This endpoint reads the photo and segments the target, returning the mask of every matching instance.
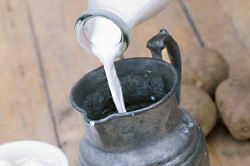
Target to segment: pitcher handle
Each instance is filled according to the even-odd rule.
[[[176,95],[178,104],[180,104],[180,97],[181,79],[181,74],[182,70],[181,61],[180,51],[177,43],[176,42],[168,32],[167,30],[163,29],[156,35],[147,42],[147,48],[149,48],[152,54],[152,57],[158,59],[162,59],[162,51],[165,47],[167,49],[168,55],[170,59],[171,63],[174,67],[177,73],[177,80]]]

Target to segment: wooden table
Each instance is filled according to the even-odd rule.
[[[20,0],[16,1],[6,0],[0,0],[0,120],[0,143],[25,139],[30,139],[46,141],[58,146],[66,153],[70,160],[72,165],[76,165],[79,143],[83,130],[81,115],[72,109],[69,102],[69,93],[72,86],[82,75],[100,65],[99,61],[82,50],[76,41],[74,33],[74,23],[76,19],[87,6],[86,0]],[[230,65],[230,77],[234,77],[243,70],[249,69],[250,55],[250,1],[246,0],[239,1],[233,0],[174,0],[164,11],[141,25],[133,29],[131,43],[124,57],[145,56],[150,56],[149,52],[145,47],[147,40],[157,33],[162,28],[166,28],[178,42],[183,55],[192,49],[203,46],[217,49],[223,54]],[[219,124],[207,139],[210,158],[212,166],[250,166],[250,141],[237,141],[233,139],[223,125]]]

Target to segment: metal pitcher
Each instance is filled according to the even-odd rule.
[[[147,42],[147,47],[151,50],[153,58],[131,58],[121,60],[115,63],[117,73],[121,83],[126,106],[128,112],[124,113],[117,113],[109,89],[103,67],[93,70],[80,79],[72,89],[70,98],[73,106],[76,110],[82,113],[84,121],[85,132],[80,144],[79,155],[79,166],[209,166],[209,162],[207,150],[204,137],[200,128],[190,115],[183,109],[179,106],[180,98],[181,72],[181,60],[178,45],[166,30],[161,30],[160,33]],[[167,48],[171,64],[162,60],[161,50]]]

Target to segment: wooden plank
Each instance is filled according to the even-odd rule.
[[[224,125],[220,123],[215,128],[212,133],[211,133],[207,139],[208,145],[208,149],[210,157],[211,166],[245,166],[249,165],[250,161],[250,142],[248,141],[238,141],[234,139]]]
[[[132,34],[131,41],[130,45],[128,49],[125,53],[127,55],[124,57],[132,57],[145,56],[149,57],[151,56],[149,51],[146,47],[146,44],[149,39],[158,33],[160,29],[167,29],[171,35],[172,35],[179,45],[181,52],[182,56],[189,51],[195,48],[200,47],[199,43],[196,38],[180,6],[179,5],[178,0],[173,0],[166,9],[165,9],[157,15],[146,21],[143,24],[139,25],[133,29]],[[167,60],[166,56],[163,56],[164,59]]]
[[[245,45],[244,41],[239,38],[239,35],[234,26],[232,20],[228,14],[228,12],[223,11],[223,7],[227,2],[221,3],[223,2],[219,0],[201,1],[191,0],[182,1],[187,4],[187,7],[203,39],[205,44],[205,46],[217,49],[222,53],[228,62],[230,66],[230,76],[235,77],[244,72],[241,71],[250,70],[250,57],[247,49]]]
[[[246,40],[242,40],[239,35],[239,32],[235,28],[229,14],[229,11],[225,12],[224,7],[226,2],[222,3],[222,1],[218,0],[202,1],[190,0],[186,0],[188,1],[183,1],[186,5],[189,12],[204,42],[206,47],[214,48],[219,50],[224,56],[228,62],[230,66],[230,77],[236,77],[245,71],[250,69],[250,60]],[[215,127],[214,131],[212,133],[208,138],[208,148],[210,157],[211,165],[216,166],[232,165],[242,166],[249,165],[250,161],[250,141],[238,141],[232,138],[230,134],[223,125],[220,125]]]
[[[56,144],[56,140],[53,128],[53,124],[49,112],[47,100],[44,89],[43,81],[41,77],[41,73],[39,67],[39,63],[33,41],[32,31],[31,30],[24,0],[14,1],[2,0],[0,3],[0,79],[0,89],[1,93],[0,98],[0,143],[3,143],[11,141],[32,139],[37,140],[47,141],[53,144]]]
[[[250,1],[248,0],[234,1],[236,0],[220,0],[218,1],[222,4],[221,6],[223,11],[230,17],[232,24],[233,27],[240,43],[241,45],[247,49],[249,57],[250,51],[250,18],[249,20],[250,12]]]
[[[51,103],[57,125],[57,129],[62,149],[66,154],[70,160],[71,165],[76,165],[78,156],[78,148],[83,132],[83,124],[81,114],[72,109],[69,100],[69,96],[70,90],[73,85],[82,75],[100,65],[100,64],[96,57],[90,56],[80,47],[76,41],[74,30],[74,24],[77,18],[86,7],[86,1],[78,0],[73,2],[70,0],[45,0],[41,1],[37,0],[29,0],[28,2],[31,13],[31,16],[34,23],[35,31],[40,49],[46,76]]]
[[[82,125],[82,121],[78,113],[72,110],[68,100],[69,91],[75,81],[80,78],[80,76],[96,67],[100,65],[99,61],[96,58],[89,55],[83,51],[76,42],[74,34],[73,24],[76,18],[86,7],[86,0],[85,2],[78,0],[73,2],[68,0],[61,1],[57,0],[53,1],[46,0],[42,1],[29,0],[29,4],[31,12],[31,16],[34,23],[35,30],[42,57],[45,70],[49,93],[51,100],[52,108],[55,115],[60,142],[62,144],[62,148],[66,153],[70,159],[72,165],[76,165],[77,155],[77,151],[80,139],[83,132]],[[177,1],[173,1],[168,8],[158,15],[133,30],[132,38],[130,47],[126,53],[127,57],[136,56],[150,56],[149,52],[145,47],[147,40],[158,32],[165,24],[169,31],[179,43],[182,53],[183,53],[200,46],[196,39]],[[214,147],[209,144],[209,149],[212,157],[212,163],[215,163],[216,159],[218,158],[224,161],[217,153],[211,153],[212,150],[217,151],[215,144]],[[236,53],[227,47],[226,50],[222,49],[223,53]],[[209,38],[207,36],[203,39],[208,46],[217,46],[207,42]],[[224,46],[226,37],[222,39],[218,43],[222,46]],[[239,44],[236,40],[233,44]],[[232,64],[236,61],[233,61],[229,64]],[[202,30],[202,38],[204,34]],[[240,56],[245,57],[245,54]],[[241,47],[236,49],[240,50]],[[218,35],[216,32],[214,35]],[[226,58],[230,60],[230,57]],[[216,23],[211,23],[216,25]]]

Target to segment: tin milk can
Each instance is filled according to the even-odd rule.
[[[131,58],[121,60],[115,63],[117,73],[121,83],[127,111],[126,113],[117,113],[109,89],[103,67],[100,67],[88,73],[77,82],[72,89],[70,99],[74,108],[82,114],[85,128],[85,132],[80,144],[79,153],[79,166],[209,166],[209,160],[204,137],[200,128],[190,115],[183,109],[179,106],[180,100],[181,70],[181,60],[178,45],[166,30],[161,30],[160,33],[147,42],[147,47],[152,51],[152,58]],[[161,50],[166,48],[171,62],[170,64],[162,60]]]

